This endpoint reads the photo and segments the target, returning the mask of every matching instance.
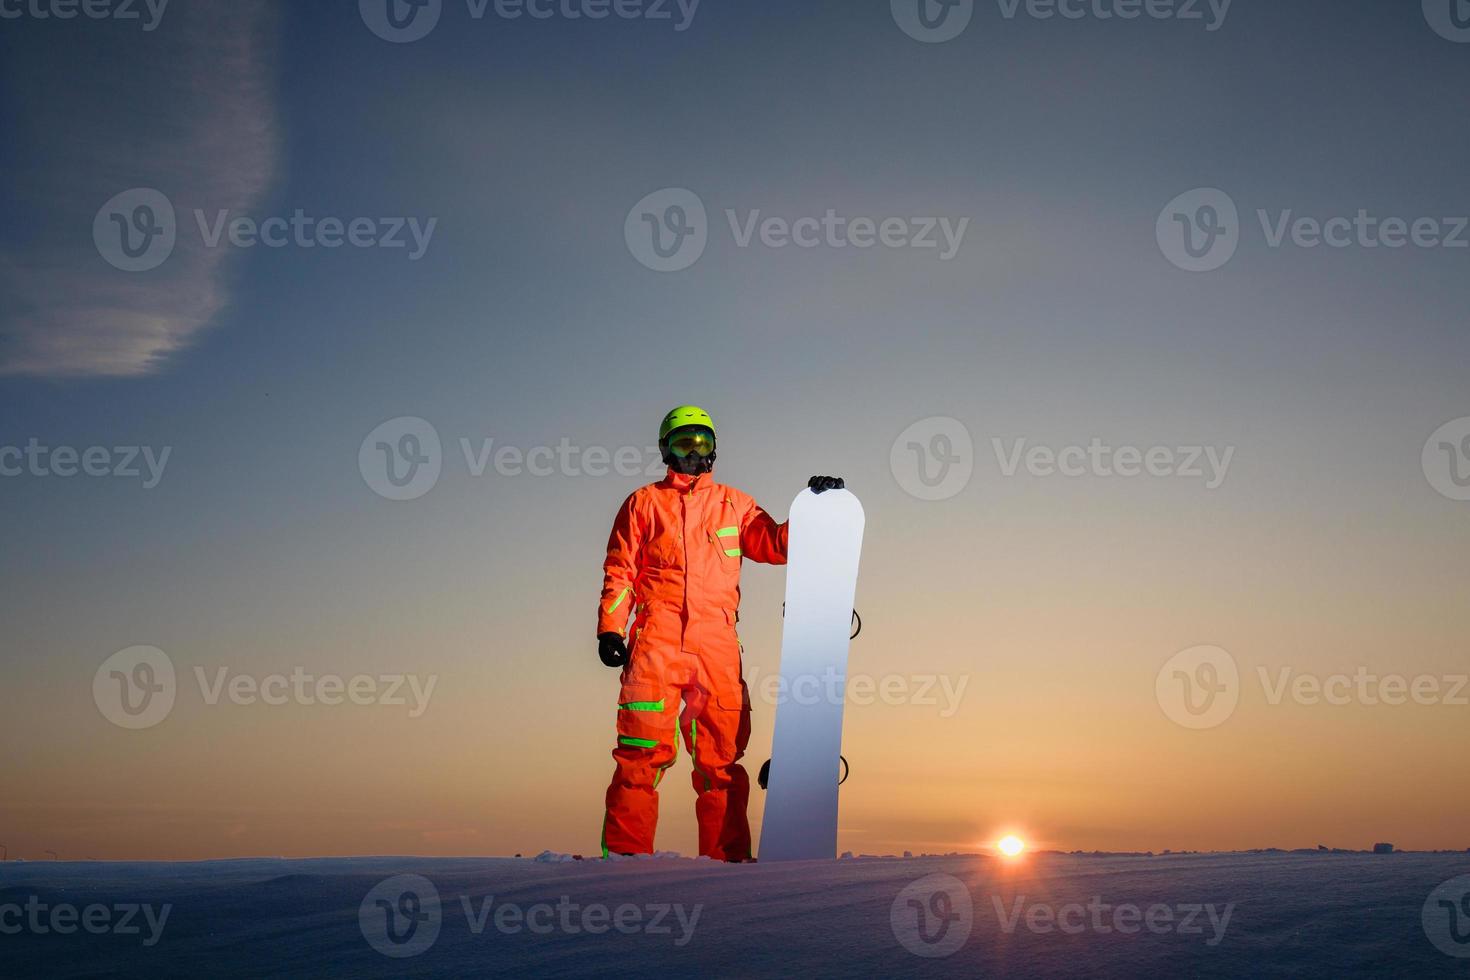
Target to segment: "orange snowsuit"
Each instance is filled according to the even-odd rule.
[[[752,857],[746,811],[750,778],[739,763],[748,741],[750,704],[742,677],[741,650],[737,635],[740,571],[743,558],[776,565],[787,562],[787,525],[777,523],[745,493],[715,482],[710,474],[692,476],[670,470],[664,479],[633,492],[619,511],[608,542],[597,630],[629,636],[629,660],[622,673],[616,727],[615,770],[607,794],[602,839],[603,853],[652,853],[658,812],[657,784],[678,757],[676,741],[681,735],[692,760],[700,854],[736,862]],[[624,632],[632,613],[631,633]]]

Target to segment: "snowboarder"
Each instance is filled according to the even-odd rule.
[[[749,777],[739,762],[748,743],[750,702],[742,676],[741,649],[737,635],[740,567],[744,558],[770,564],[786,563],[787,529],[741,491],[714,482],[710,475],[716,458],[715,426],[707,412],[695,406],[680,406],[663,417],[658,444],[668,470],[664,479],[635,491],[621,506],[608,541],[597,627],[599,659],[607,666],[622,669],[616,724],[615,770],[607,794],[602,836],[602,854],[652,853],[658,812],[657,784],[677,759],[677,741],[681,736],[692,760],[700,855],[733,862],[752,860],[748,815]],[[845,486],[840,478],[816,476],[807,485],[817,493]]]

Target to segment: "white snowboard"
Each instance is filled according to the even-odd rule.
[[[759,854],[760,861],[836,858],[836,851],[841,734],[850,630],[865,517],[860,501],[848,490],[830,490],[818,495],[807,489],[798,494],[790,509],[785,615],[781,656],[782,702],[778,705]]]

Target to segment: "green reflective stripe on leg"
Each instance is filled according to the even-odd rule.
[[[652,739],[647,739],[629,736],[618,736],[618,742],[623,745],[626,745],[645,748],[653,748],[657,746],[658,742]]]
[[[602,856],[605,860],[610,855],[606,843],[606,833],[608,820],[610,816],[609,812],[605,811],[605,813],[601,836],[601,846]]]
[[[618,706],[619,710],[661,712],[665,711],[665,700],[661,699],[658,701],[636,701],[621,703]]]
[[[631,590],[631,587],[625,587],[612,605],[608,609],[609,614],[615,612],[620,606]]]
[[[705,778],[705,790],[711,789],[712,783],[710,776],[700,768],[697,758],[697,719],[692,719],[690,726],[690,742],[691,762],[693,769]]]

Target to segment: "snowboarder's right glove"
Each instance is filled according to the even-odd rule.
[[[829,476],[813,476],[810,480],[808,486],[813,492],[819,494],[828,490],[839,489],[845,489],[845,482],[842,478]]]
[[[629,656],[624,639],[621,635],[615,632],[607,632],[598,635],[599,646],[598,651],[599,658],[606,666],[614,668],[622,668],[627,664]]]

